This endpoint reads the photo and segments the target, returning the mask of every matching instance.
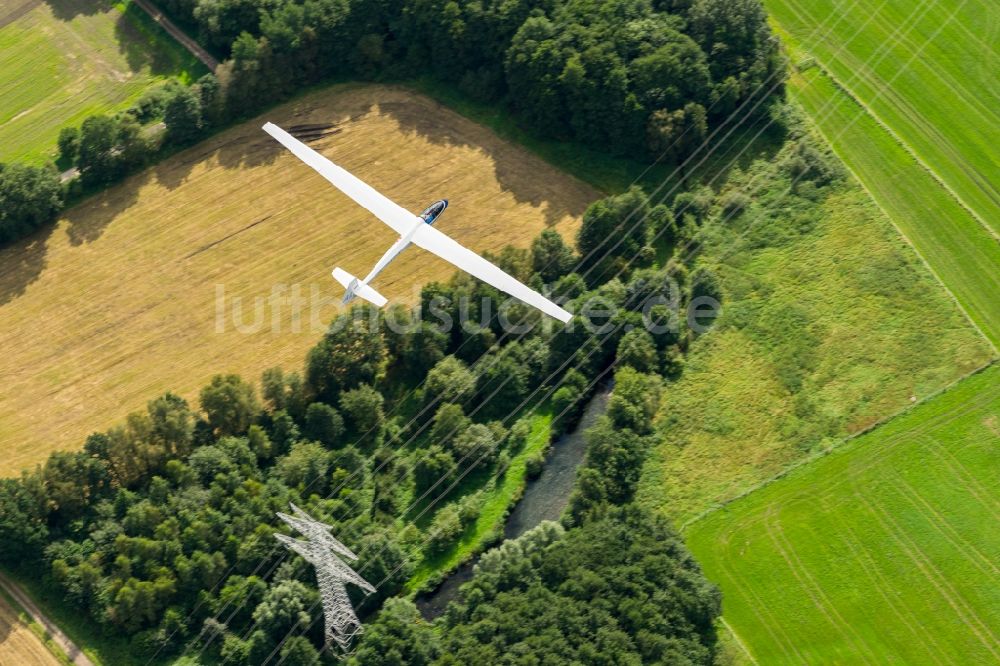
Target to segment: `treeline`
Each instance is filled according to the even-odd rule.
[[[117,115],[89,117],[79,128],[65,128],[59,136],[60,165],[80,170],[79,190],[100,188],[155,159],[161,150],[192,143],[211,129],[251,115],[309,85],[336,78],[395,79],[428,76],[454,86],[475,99],[505,106],[529,130],[544,137],[573,141],[639,160],[681,160],[704,141],[709,132],[738,109],[741,117],[767,114],[771,99],[780,99],[784,70],[760,0],[631,0],[607,4],[588,0],[495,0],[461,3],[439,0],[164,0],[165,9],[198,31],[201,41],[230,56],[217,71],[188,88],[175,83],[151,91],[131,108]],[[0,179],[0,201],[17,202],[0,210],[0,243],[22,236],[53,218],[62,200],[52,194],[56,176],[51,169],[20,168]],[[155,132],[156,122],[162,119],[167,131]]]
[[[598,229],[631,239],[636,267],[628,263],[624,247],[611,248],[606,262],[586,262],[552,230],[541,233],[529,250],[506,248],[494,260],[521,280],[541,288],[545,284],[577,314],[571,327],[549,327],[536,310],[519,304],[504,310],[507,321],[524,325],[509,333],[497,313],[498,292],[464,274],[424,286],[419,307],[380,311],[361,305],[339,316],[308,355],[303,373],[266,370],[258,389],[235,375],[218,375],[201,391],[196,409],[175,394],[161,396],[120,425],[88,437],[81,451],[53,453],[44,465],[18,479],[0,480],[0,563],[39,574],[73,606],[110,634],[130,640],[130,651],[143,659],[189,649],[244,663],[257,663],[277,649],[289,663],[311,663],[322,640],[313,572],[299,557],[284,558],[275,543],[275,513],[292,501],[326,522],[360,557],[358,569],[379,591],[365,606],[369,611],[400,590],[418,561],[448,552],[476,519],[492,478],[503,475],[530,432],[525,411],[552,390],[554,406],[572,423],[597,380],[615,363],[617,386],[607,422],[592,434],[587,466],[601,476],[600,488],[573,502],[580,524],[610,516],[600,509],[628,501],[635,480],[659,376],[676,372],[691,334],[683,323],[646,332],[646,319],[668,319],[669,301],[675,297],[665,268],[652,268],[649,244],[653,230],[685,238],[699,223],[685,209],[653,206],[639,189],[595,203],[586,213],[577,241],[582,249]],[[696,284],[679,264],[668,269],[681,277],[680,309]],[[412,506],[436,499],[430,520],[414,523]],[[600,448],[601,430],[618,429],[622,438]],[[656,526],[646,545],[664,536]],[[612,267],[623,269],[619,277],[605,274]]]
[[[188,145],[203,137],[207,132],[228,122],[216,78],[210,73],[189,87],[172,80],[148,91],[127,109],[114,115],[99,114],[86,118],[79,127],[63,127],[58,136],[59,167],[63,169],[77,168],[78,176],[62,184],[59,170],[52,164],[40,167],[17,164],[0,164],[0,245],[19,239],[50,223],[62,209],[64,202],[104,187],[152,163],[165,151]]]
[[[231,56],[218,73],[230,113],[241,115],[283,98],[304,86],[333,77],[363,78],[432,76],[479,100],[506,105],[528,130],[544,137],[575,141],[639,160],[661,157],[678,159],[703,141],[707,131],[746,102],[742,115],[767,114],[767,100],[781,92],[784,70],[760,0],[699,0],[599,2],[592,0],[489,0],[485,2],[346,0],[166,0],[169,11],[196,26],[202,39]]]

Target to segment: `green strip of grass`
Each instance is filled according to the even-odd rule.
[[[708,576],[724,591],[724,616],[761,664],[870,663],[933,664],[942,656],[963,663],[996,663],[1000,649],[1000,533],[995,528],[1000,516],[1000,369],[994,365],[919,405],[892,421],[689,525],[686,540]]]
[[[51,637],[40,624],[33,619],[18,601],[8,594],[5,589],[0,589],[0,598],[17,613],[18,619],[25,624],[28,628],[45,646],[58,661],[66,666],[71,666],[72,663],[67,656],[54,642]]]
[[[437,575],[451,571],[494,541],[502,533],[504,521],[508,513],[523,492],[526,482],[526,464],[528,459],[545,450],[549,442],[553,415],[550,407],[547,403],[532,415],[531,432],[527,442],[511,459],[510,466],[502,478],[490,482],[487,498],[475,523],[467,529],[458,543],[447,552],[439,556],[422,560],[405,588],[407,594],[421,591],[425,585]]]

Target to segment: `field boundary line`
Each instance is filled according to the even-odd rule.
[[[782,26],[781,31],[785,39],[793,42],[795,48],[811,60],[813,65],[821,71],[833,84],[867,113],[874,120],[876,124],[892,137],[895,142],[954,199],[957,204],[973,217],[987,232],[995,240],[1000,241],[1000,235],[987,224],[976,211],[971,208],[942,178],[939,174],[926,163],[919,155],[901,136],[879,117],[877,113],[836,76],[826,64],[797,42],[791,37],[789,32]],[[871,75],[881,82],[882,78],[870,70]]]
[[[0,603],[6,603],[16,621],[20,622],[26,630],[40,642],[48,653],[64,666],[73,666],[73,662],[69,660],[66,654],[55,645],[50,636],[46,634],[45,629],[35,621],[25,609],[4,588],[0,587]],[[12,624],[11,630],[15,629]],[[6,641],[6,635],[3,640]]]
[[[816,122],[813,122],[813,130],[818,133],[838,158],[844,167],[863,190],[869,198],[887,219],[900,236],[911,248],[933,277],[943,288],[965,318],[982,337],[986,340],[996,357],[1000,352],[993,340],[972,317],[970,313],[910,238],[895,221],[892,216],[875,197],[873,193],[841,153],[836,148]],[[817,67],[823,75],[827,77],[835,87],[843,92],[852,101],[858,104],[860,108],[872,118],[880,128],[884,128],[878,119],[869,113],[865,106],[859,103],[844,89],[840,85],[837,80],[828,74],[825,68],[817,63]],[[907,150],[903,144],[899,146],[923,168],[918,160]],[[963,205],[959,202],[960,207],[964,209]],[[886,131],[892,136],[891,132]]]
[[[58,647],[64,654],[55,656],[65,659],[77,666],[97,666],[55,623],[48,619],[16,582],[11,579],[4,573],[0,571],[0,590],[11,597],[14,601],[28,616],[32,620],[42,628],[46,636],[39,637],[49,650]]]
[[[720,622],[732,637],[744,654],[754,666],[759,666],[759,662],[758,662],[740,636],[726,620],[724,616],[719,617]]]
[[[825,448],[811,454],[789,465],[774,475],[744,490],[730,498],[719,502],[684,522],[677,528],[683,534],[690,526],[727,507],[731,504],[785,477],[791,473],[840,449],[862,436],[866,435],[954,388],[968,379],[987,370],[997,364],[995,357],[985,364],[959,377],[914,403],[908,405],[878,420],[856,433],[852,434]]]

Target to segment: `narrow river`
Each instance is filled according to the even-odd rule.
[[[562,436],[553,446],[542,473],[535,481],[529,482],[522,497],[511,512],[505,525],[504,534],[506,539],[516,538],[545,520],[558,520],[567,506],[574,486],[577,468],[583,460],[586,447],[583,434],[606,410],[610,387],[601,387],[588,404],[578,426],[572,433]],[[460,567],[430,594],[416,599],[416,604],[425,619],[432,620],[442,614],[448,603],[455,598],[461,585],[471,579],[477,557]]]

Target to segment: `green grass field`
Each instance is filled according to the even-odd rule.
[[[987,362],[994,354],[985,338],[979,335],[870,198],[853,180],[847,180],[820,202],[788,197],[776,201],[781,211],[774,220],[745,215],[727,224],[709,222],[714,233],[702,251],[706,263],[717,265],[724,290],[723,312],[714,329],[693,344],[684,374],[665,389],[659,421],[661,439],[645,468],[639,498],[674,518],[679,524],[750,489],[807,456],[887,418]],[[785,191],[777,179],[764,189],[771,192]],[[776,178],[771,170],[756,178]]]
[[[799,47],[818,60],[918,157],[994,234],[1000,233],[1000,164],[997,147],[1000,142],[1000,10],[1000,4],[983,0],[947,0],[943,2],[896,0],[874,3],[858,3],[853,0],[764,0],[772,18]]]
[[[1000,243],[974,219],[881,127],[818,67],[793,76],[789,90],[806,110],[837,153],[864,185],[874,199],[911,243],[972,319],[995,346],[1000,346]]]
[[[206,72],[205,67],[166,34],[140,10],[125,3],[113,4],[104,0],[11,0],[0,5],[0,161],[21,161],[41,163],[55,156],[57,135],[61,127],[80,124],[87,116],[125,108],[151,86],[171,75],[190,81]]]
[[[707,574],[723,590],[725,619],[760,664],[818,664],[822,663],[981,664],[1000,662],[1000,467],[1000,367],[991,366],[888,423],[689,526],[686,540]]]

